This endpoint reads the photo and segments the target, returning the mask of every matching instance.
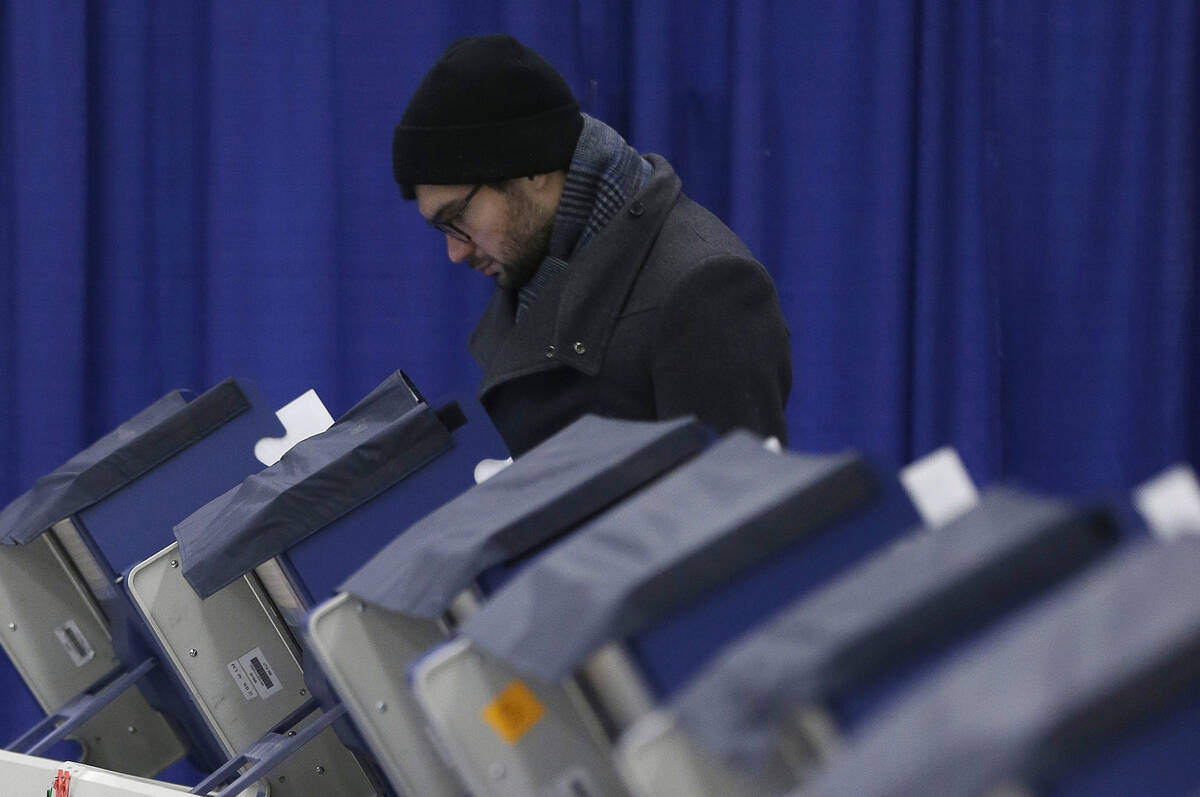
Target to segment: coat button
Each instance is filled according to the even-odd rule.
[[[574,345],[574,350],[576,354],[580,355],[584,355],[586,352],[586,348],[585,344],[581,341],[576,341]]]
[[[643,204],[640,200],[636,200],[629,206],[629,214],[634,217],[639,217],[643,214],[645,209]]]
[[[553,344],[546,346],[545,353],[546,358],[553,358],[556,352],[556,348]]]

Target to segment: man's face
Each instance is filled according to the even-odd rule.
[[[530,279],[536,271],[547,251],[555,212],[545,207],[531,190],[529,180],[519,179],[507,182],[501,191],[485,184],[472,193],[475,186],[418,185],[414,187],[420,214],[429,222],[441,228],[446,237],[448,258],[453,262],[467,262],[472,268],[494,278],[500,287],[518,288]]]

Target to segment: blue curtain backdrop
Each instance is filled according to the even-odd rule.
[[[230,375],[254,378],[277,405],[314,386],[337,415],[400,366],[430,395],[474,387],[478,375],[464,344],[491,288],[487,280],[445,260],[444,244],[400,197],[389,173],[391,132],[420,77],[446,45],[460,35],[507,30],[543,53],[564,73],[587,111],[611,123],[640,149],[668,156],[691,195],[731,224],[775,276],[792,335],[795,382],[788,413],[794,449],[858,448],[898,465],[943,444],[957,445],[974,477],[1076,494],[1125,488],[1175,460],[1196,461],[1200,446],[1200,340],[1197,275],[1200,7],[1195,1],[983,0],[976,2],[790,2],[763,0],[525,0],[521,2],[202,2],[2,0],[0,24],[0,503],[169,388],[205,388]]]
[[[255,378],[277,404],[312,386],[339,412],[400,366],[431,394],[474,386],[477,375],[464,341],[491,287],[486,280],[445,260],[442,244],[400,197],[389,175],[390,133],[419,78],[449,41],[468,33],[508,30],[541,51],[563,71],[588,111],[612,123],[641,149],[669,156],[692,195],[730,223],[775,275],[792,332],[796,383],[788,411],[795,448],[821,450],[858,446],[898,464],[945,442],[958,446],[975,476],[1074,492],[1124,487],[1173,460],[1196,458],[1197,364],[1198,10],[1195,2],[774,3],[762,0],[416,3],[7,1],[3,6],[0,75],[0,296],[0,499],[8,499],[91,440],[172,387],[206,388],[229,374]]]

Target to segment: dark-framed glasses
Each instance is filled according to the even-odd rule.
[[[469,234],[456,226],[456,222],[460,220],[472,199],[484,184],[478,184],[460,200],[448,207],[435,218],[428,220],[429,224],[440,232],[462,242],[468,242],[472,240]]]

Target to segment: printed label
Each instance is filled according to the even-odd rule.
[[[515,744],[541,719],[546,709],[529,688],[518,680],[514,680],[489,704],[481,712],[483,718],[501,738],[510,744]]]
[[[253,701],[258,695],[257,691],[243,670],[239,662],[235,660],[227,665],[227,669],[230,673],[239,689],[240,692],[246,701]]]
[[[265,700],[283,688],[280,680],[270,665],[260,648],[255,648],[238,659],[228,664],[227,668],[245,699],[250,701],[256,697]]]
[[[76,667],[81,667],[91,661],[95,655],[94,650],[74,620],[70,620],[53,631],[55,635],[73,662]]]
[[[260,649],[256,648],[239,658],[239,662],[257,690],[260,697],[265,700],[277,692],[281,690],[282,686],[278,678]]]

